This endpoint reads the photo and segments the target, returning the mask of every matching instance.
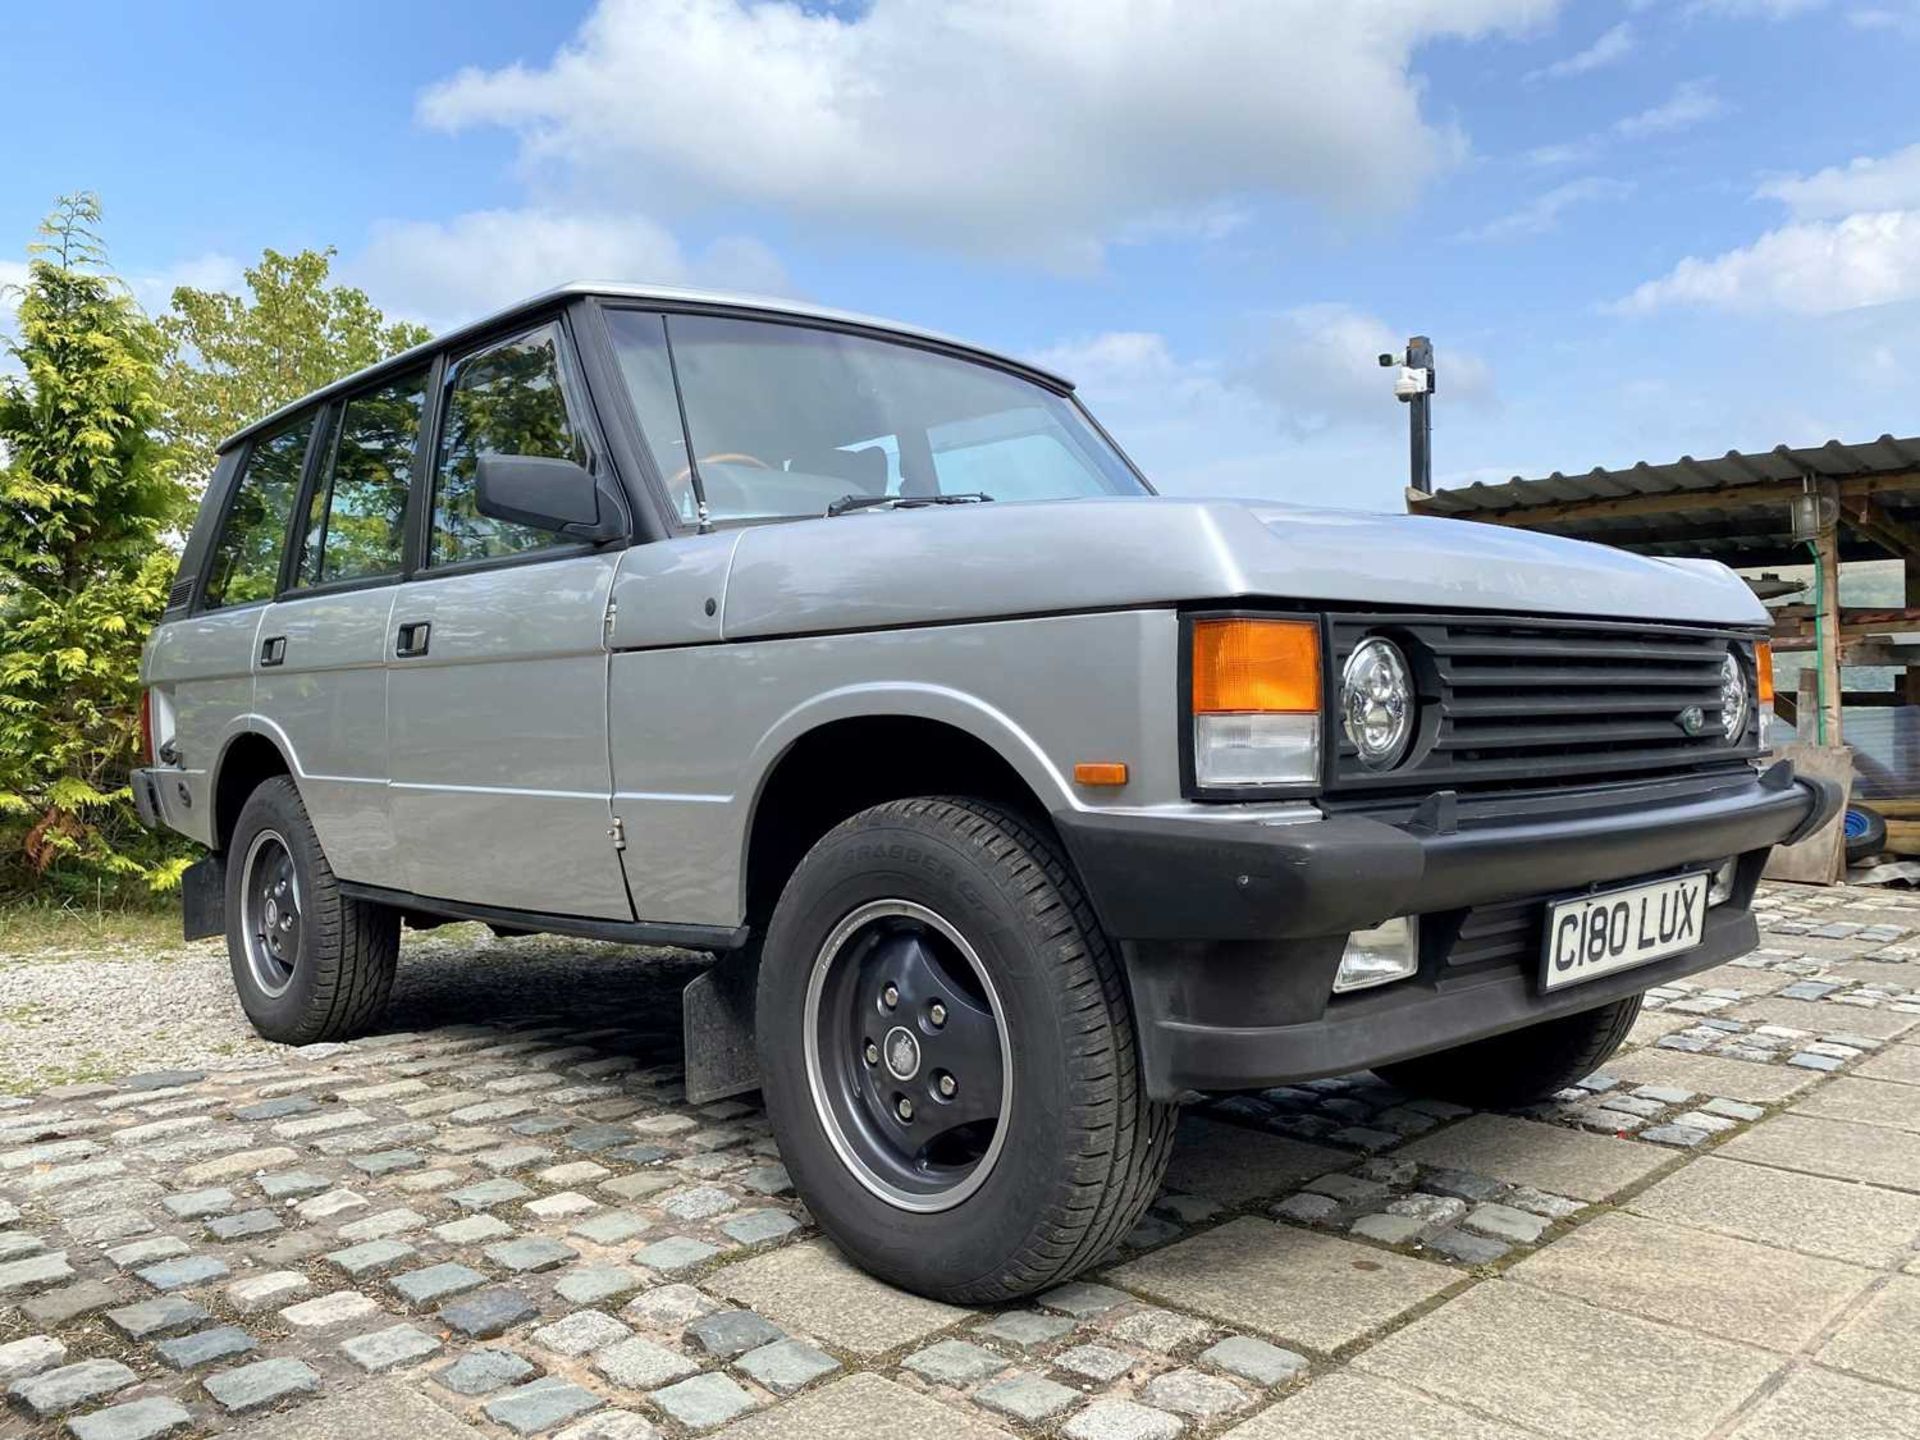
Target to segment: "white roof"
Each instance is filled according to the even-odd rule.
[[[221,442],[222,451],[291,413],[338,392],[353,389],[379,373],[400,367],[519,316],[569,298],[591,296],[661,303],[677,307],[718,308],[849,324],[959,350],[1027,373],[1063,389],[1072,389],[1072,382],[1030,362],[968,342],[900,322],[783,299],[742,293],[617,282],[573,281],[525,299],[443,333],[422,344],[326,385],[251,423]]]

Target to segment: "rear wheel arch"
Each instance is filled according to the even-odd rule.
[[[244,731],[228,742],[217,763],[213,787],[213,849],[226,853],[247,800],[262,783],[277,776],[294,777],[294,771],[285,753],[271,737],[259,731]]]

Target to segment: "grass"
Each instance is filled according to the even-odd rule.
[[[48,950],[81,950],[106,946],[130,946],[145,949],[176,948],[182,943],[180,914],[177,902],[159,902],[150,906],[102,907],[25,902],[0,907],[0,956],[20,956]]]

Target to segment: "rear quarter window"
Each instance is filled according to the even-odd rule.
[[[306,452],[314,429],[315,413],[309,412],[253,440],[211,554],[202,607],[212,609],[269,600],[277,591],[288,526],[298,494]]]

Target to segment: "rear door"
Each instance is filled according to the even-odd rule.
[[[450,356],[437,386],[439,419],[418,573],[398,588],[387,636],[391,816],[403,870],[417,894],[490,906],[601,918],[632,918],[619,856],[612,837],[607,705],[606,608],[621,547],[591,547],[479,514],[473,493],[477,460],[486,453],[535,455],[601,464],[563,325],[556,318]]]
[[[266,611],[256,652],[256,705],[280,731],[297,758],[303,797],[334,871],[345,878],[398,888],[387,788],[386,650],[389,619],[404,564],[405,538],[430,373],[425,364],[386,379],[328,408],[298,525],[288,590]]]
[[[281,583],[287,537],[315,427],[315,412],[304,412],[247,441],[233,461],[224,459],[214,482],[219,515],[198,576],[189,614],[164,624],[156,633],[148,663],[150,681],[172,716],[171,735],[179,753],[179,773],[160,792],[161,803],[168,822],[206,845],[215,843],[211,780],[222,746],[244,727],[255,708],[254,671],[261,623]]]

